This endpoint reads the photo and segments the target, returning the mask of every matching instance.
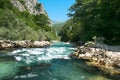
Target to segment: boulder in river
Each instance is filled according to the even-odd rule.
[[[48,41],[35,41],[33,42],[28,40],[20,41],[16,41],[4,40],[0,40],[0,49],[13,48],[36,48],[40,47],[49,46],[51,43]]]
[[[104,49],[94,47],[96,48],[92,47],[94,46],[90,47],[90,44],[88,47],[86,44],[78,48],[78,50],[72,54],[72,58],[83,59],[89,61],[88,64],[94,66],[95,66],[108,73],[113,74],[120,74],[120,52],[109,51]]]
[[[13,46],[9,40],[0,40],[0,49],[7,48],[12,48]]]
[[[47,41],[40,41],[42,42],[38,41],[34,41],[33,44],[34,47],[42,47],[50,45],[51,43]]]

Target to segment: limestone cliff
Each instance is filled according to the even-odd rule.
[[[43,5],[37,2],[39,1],[36,0],[10,0],[13,5],[14,6],[19,9],[19,11],[23,12],[21,11],[27,11],[31,14],[35,14],[33,15],[40,14],[46,14],[44,10]]]

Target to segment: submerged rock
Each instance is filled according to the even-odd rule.
[[[110,80],[106,78],[107,77],[101,76],[97,75],[99,76],[94,76],[89,78],[88,80]]]
[[[18,71],[17,75],[25,75],[31,72],[31,67],[29,66],[21,66],[19,69],[19,73]]]
[[[7,79],[13,80],[10,78],[13,78],[18,71],[17,62],[13,61],[3,61],[5,62],[0,62],[0,80],[9,80]]]

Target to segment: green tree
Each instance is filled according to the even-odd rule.
[[[69,16],[72,18],[73,18],[74,27],[77,26],[79,27],[74,28],[73,33],[74,38],[78,37],[79,40],[87,41],[88,40],[92,40],[93,35],[94,36],[99,36],[97,37],[101,36],[105,38],[105,42],[110,43],[118,43],[120,40],[120,10],[120,1],[118,0],[76,0],[75,4],[73,4],[69,10],[70,10]],[[75,33],[77,32],[79,31],[79,33]],[[76,39],[75,40],[76,42]]]
[[[36,24],[39,26],[41,27],[39,28],[42,28],[47,31],[51,30],[50,29],[49,24],[50,26],[50,21],[48,17],[49,16],[47,16],[44,14],[38,14],[40,15],[35,15],[33,20],[35,23]]]
[[[63,26],[59,32],[59,36],[61,36],[61,40],[64,41],[70,41],[72,36],[72,31],[71,33],[72,29],[72,20],[71,19],[67,21]]]
[[[9,9],[7,8],[12,9],[13,7],[13,6],[10,1],[11,0],[0,0],[0,8],[3,9]]]

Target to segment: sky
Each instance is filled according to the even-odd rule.
[[[75,0],[38,0],[39,2],[43,4],[45,10],[52,21],[61,21],[62,22],[67,20],[68,18],[67,14],[69,11],[67,10],[71,7],[69,6],[73,6],[71,5],[74,4]]]

